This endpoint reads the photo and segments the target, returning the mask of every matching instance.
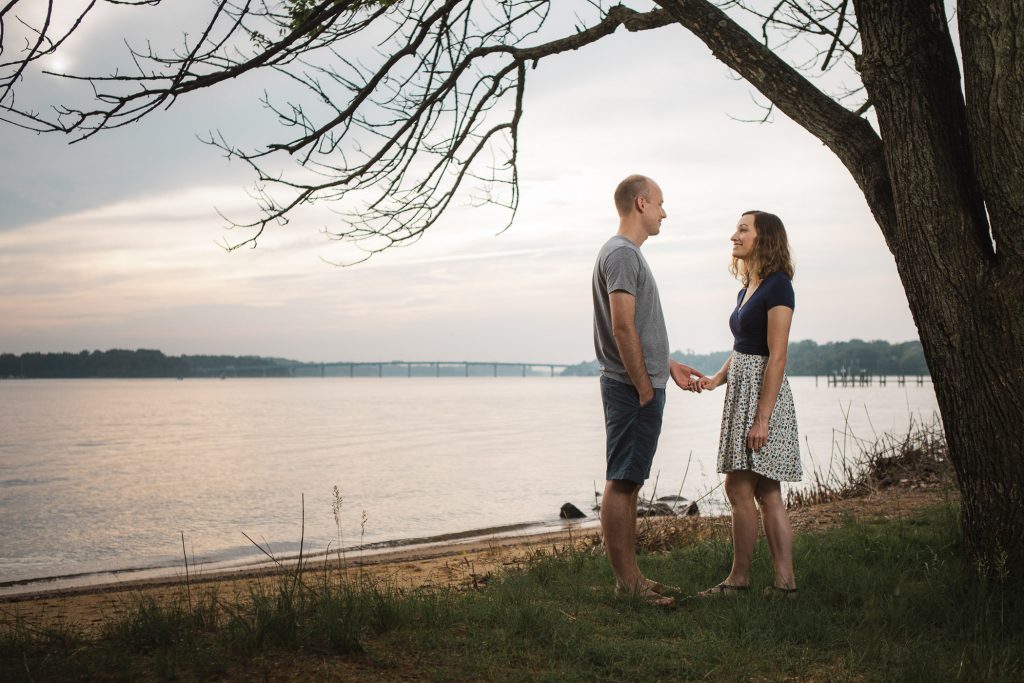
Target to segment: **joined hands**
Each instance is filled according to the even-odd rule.
[[[723,380],[717,374],[711,377],[706,376],[699,371],[676,361],[670,361],[670,373],[677,386],[686,391],[697,393],[713,390],[722,384]]]
[[[721,385],[724,381],[717,374],[711,377],[703,377],[697,381],[699,381],[703,390],[707,390],[709,391],[714,389]]]
[[[705,388],[702,384],[707,378],[699,371],[676,361],[670,361],[670,373],[675,383],[683,390],[699,393]]]

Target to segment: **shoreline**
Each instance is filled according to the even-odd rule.
[[[408,545],[371,554],[350,555],[343,566],[336,557],[310,563],[305,570],[309,575],[331,576],[353,581],[385,583],[401,590],[432,589],[477,590],[485,586],[493,576],[520,568],[536,557],[571,549],[598,552],[600,548],[599,526],[573,523],[564,528],[529,534],[490,535],[437,542],[431,545]],[[185,575],[183,566],[176,574],[158,579],[138,579],[56,590],[0,596],[0,620],[40,625],[56,623],[72,624],[86,632],[98,631],[114,617],[135,608],[141,599],[166,604],[184,601],[189,596],[212,594],[227,602],[249,599],[255,590],[265,588],[267,581],[276,581],[295,567],[283,564],[246,570],[202,571]],[[841,526],[851,521],[880,522],[901,519],[923,509],[957,502],[956,489],[949,484],[918,485],[910,483],[874,491],[866,495],[792,508],[789,515],[796,533],[811,533]],[[638,520],[638,538],[646,552],[657,553],[712,537],[727,541],[731,530],[729,515],[690,517],[657,517]]]
[[[401,590],[433,589],[474,590],[486,585],[491,576],[522,566],[533,557],[572,545],[593,545],[599,537],[598,526],[582,527],[577,523],[574,527],[525,535],[483,536],[425,545],[410,545],[361,556],[349,556],[343,565],[336,559],[313,563],[304,570],[309,575],[329,576],[349,581],[392,585]],[[175,575],[154,579],[138,579],[0,597],[0,622],[37,625],[66,624],[85,633],[99,633],[106,623],[138,606],[141,600],[151,600],[159,604],[179,604],[193,596],[213,595],[228,602],[244,601],[294,570],[294,563],[281,566],[268,565],[258,569],[190,573],[187,578],[182,567]]]
[[[343,552],[324,550],[301,553],[302,563],[325,562],[329,565],[345,562],[356,567],[362,567],[450,555],[462,550],[475,551],[479,545],[501,540],[503,545],[516,544],[530,545],[535,539],[546,540],[596,530],[599,524],[597,517],[584,519],[525,522],[444,533],[423,537],[404,538],[374,542],[347,548]],[[186,564],[180,560],[174,564],[144,567],[131,567],[7,581],[0,582],[0,605],[32,600],[183,584],[186,580]],[[250,578],[276,572],[295,565],[300,559],[299,552],[290,552],[271,559],[266,557],[226,560],[187,565],[191,581],[206,582]]]

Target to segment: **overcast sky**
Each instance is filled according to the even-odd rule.
[[[786,224],[796,262],[797,305],[791,338],[822,342],[855,338],[903,341],[918,337],[892,258],[853,180],[827,148],[779,113],[766,126],[733,120],[760,116],[751,86],[734,79],[700,42],[679,27],[638,34],[623,32],[577,52],[546,59],[529,76],[520,143],[522,201],[513,227],[497,236],[506,214],[460,204],[413,246],[390,251],[352,268],[330,266],[350,253],[322,236],[323,222],[299,221],[271,230],[255,249],[227,253],[217,244],[226,234],[217,209],[230,214],[253,209],[248,171],[195,138],[215,128],[242,142],[270,141],[276,122],[257,102],[267,82],[252,78],[186,99],[136,125],[69,146],[67,140],[0,125],[0,351],[13,352],[155,347],[169,354],[252,354],[315,361],[408,359],[571,363],[593,358],[590,281],[595,254],[617,226],[611,193],[622,176],[639,171],[662,185],[668,219],[643,249],[659,283],[672,348],[707,352],[731,347],[727,320],[739,286],[727,273],[732,229],[741,211],[756,208],[778,213]],[[149,36],[170,46],[180,39],[180,22],[200,24],[210,12],[206,2],[177,3],[174,13],[138,7],[100,15],[69,43],[58,66],[76,71],[124,58],[118,35]],[[59,100],[69,86],[30,80],[19,93],[24,102]]]

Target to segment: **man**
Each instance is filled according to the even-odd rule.
[[[602,371],[600,380],[606,427],[606,481],[600,515],[605,547],[616,582],[616,591],[631,592],[653,605],[669,607],[675,605],[667,587],[645,578],[638,566],[635,553],[637,504],[640,488],[649,475],[662,424],[666,385],[670,375],[682,389],[700,392],[700,384],[691,376],[702,377],[701,373],[669,359],[669,343],[656,283],[640,248],[647,238],[659,234],[662,221],[665,217],[662,189],[651,179],[641,175],[630,175],[619,184],[613,196],[620,221],[618,231],[600,250],[593,274],[594,328],[595,349]]]

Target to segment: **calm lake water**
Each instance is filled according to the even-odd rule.
[[[341,533],[345,547],[526,523],[557,525],[561,503],[572,502],[591,515],[595,484],[603,486],[603,423],[597,378],[310,378],[304,379],[152,380],[41,380],[0,382],[0,595],[110,578],[113,570],[181,567],[183,532],[189,556],[208,567],[256,561],[263,557],[242,532],[283,555],[297,551],[302,533],[304,497],[306,550],[336,549],[339,535],[332,510],[334,485],[341,491]],[[873,433],[905,430],[911,419],[931,421],[938,410],[931,384],[835,388],[811,378],[791,378],[800,428],[805,475],[857,454],[857,439],[873,440]],[[658,474],[657,496],[680,493],[710,510],[721,503],[720,475],[714,473],[723,389],[699,395],[670,390],[664,429],[646,496],[653,493],[653,475]],[[23,583],[31,579],[73,576],[58,583]]]

